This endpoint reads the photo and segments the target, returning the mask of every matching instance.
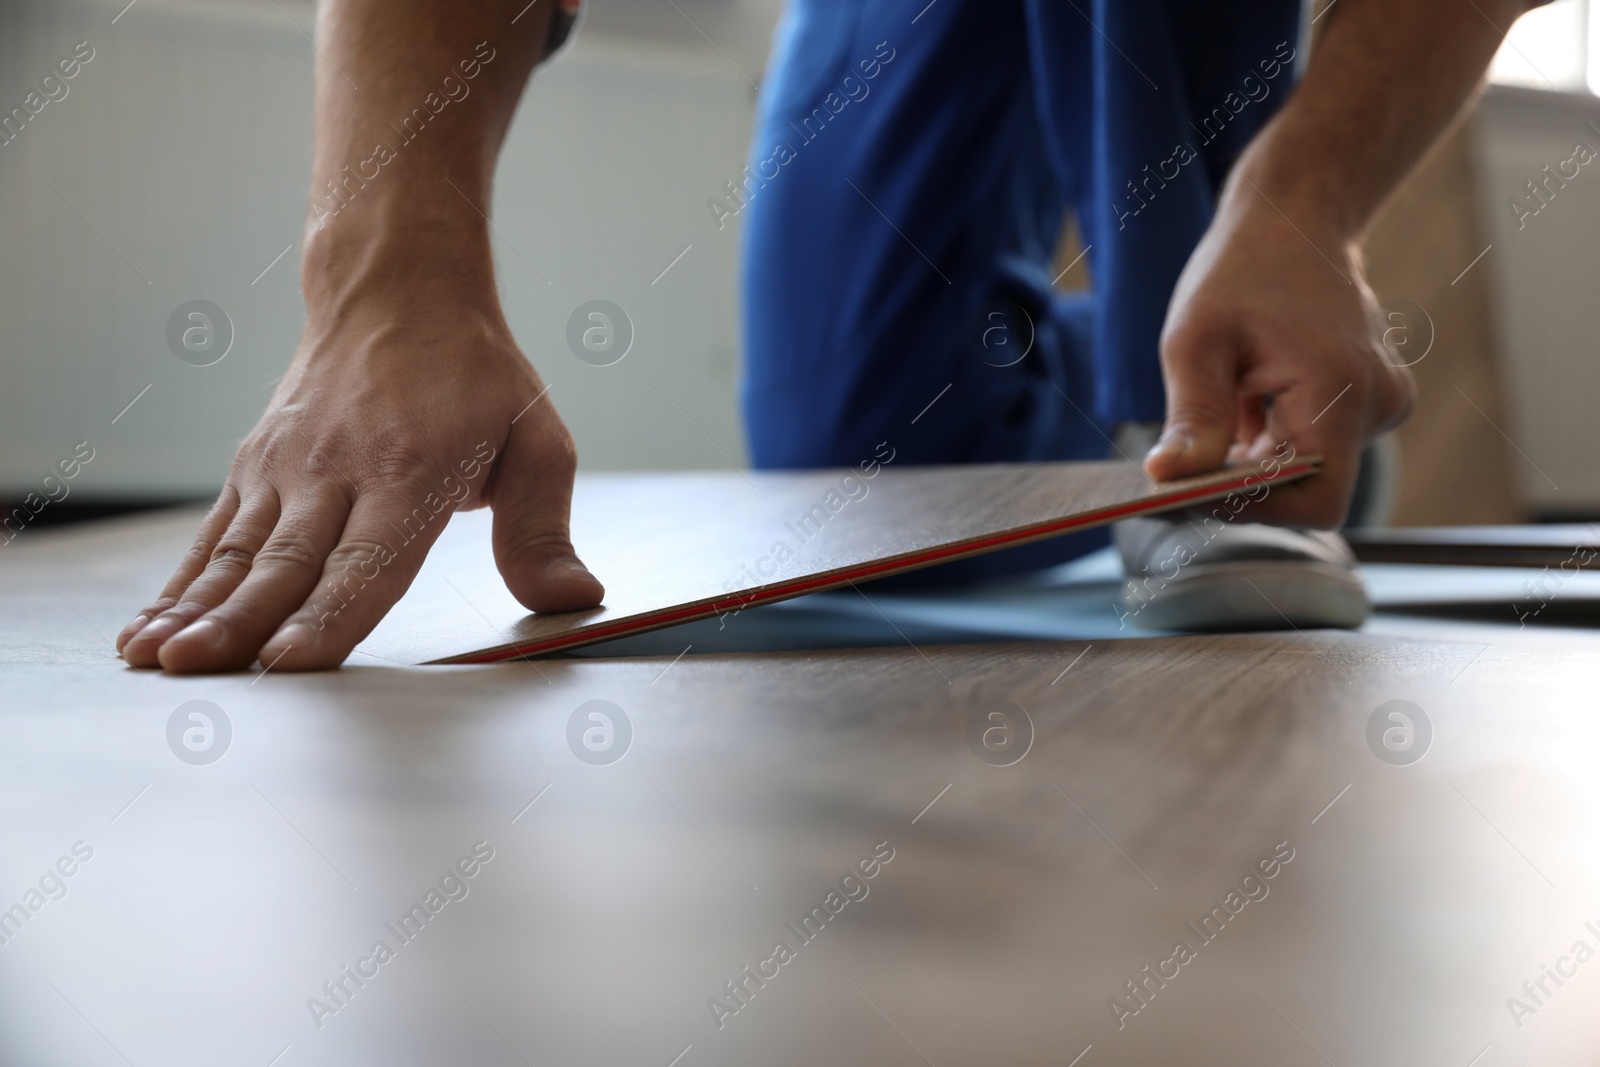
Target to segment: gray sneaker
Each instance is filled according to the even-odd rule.
[[[1121,621],[1156,630],[1219,631],[1359,627],[1369,614],[1371,606],[1352,551],[1337,533],[1247,524],[1203,526],[1180,517],[1126,520],[1113,527],[1113,540],[1119,550],[1127,579],[1122,596]]]

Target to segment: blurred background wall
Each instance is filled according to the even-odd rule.
[[[313,5],[299,0],[140,0],[124,12],[125,0],[8,0],[0,6],[0,103],[9,111],[79,42],[87,41],[94,57],[0,154],[0,499],[28,491],[54,462],[88,440],[96,454],[71,487],[78,497],[196,496],[214,492],[292,352],[304,319],[297,274],[310,160]],[[755,93],[777,9],[776,0],[676,0],[683,13],[658,0],[600,0],[572,48],[539,73],[517,116],[498,174],[496,250],[505,305],[517,338],[545,376],[591,468],[715,466],[744,455],[735,409],[737,229],[718,231],[705,203],[741,172]],[[625,360],[603,369],[577,360],[565,345],[566,320],[577,305],[598,297],[621,305],[634,323],[635,341]],[[166,327],[173,310],[196,298],[220,305],[234,325],[233,348],[213,366],[189,366],[169,350]]]
[[[93,58],[0,152],[0,502],[22,496],[82,441],[95,453],[71,487],[75,503],[183,499],[213,494],[291,353],[303,321],[297,272],[309,165],[312,4],[298,0],[27,0],[0,3],[0,113],[20,106],[46,73],[84,41]],[[719,230],[705,203],[739,174],[778,0],[591,0],[589,19],[571,49],[537,75],[515,122],[497,179],[496,244],[504,302],[519,342],[543,372],[590,468],[720,467],[745,460],[735,403],[738,366],[736,225]],[[1580,141],[1600,148],[1600,103],[1594,97],[1588,0],[1561,0],[1520,25],[1481,106],[1390,206],[1368,246],[1376,290],[1424,311],[1433,345],[1417,368],[1424,403],[1402,435],[1399,522],[1513,521],[1526,516],[1600,516],[1600,422],[1589,413],[1600,386],[1596,352],[1600,163],[1585,167],[1535,217],[1520,219],[1508,203]],[[636,337],[626,359],[603,368],[576,359],[565,343],[568,316],[589,299],[608,299],[626,310]],[[232,324],[232,347],[209,367],[181,361],[168,346],[168,318],[192,300],[214,302]]]

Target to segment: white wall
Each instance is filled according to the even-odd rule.
[[[0,158],[0,496],[28,491],[50,465],[87,439],[97,453],[74,487],[98,494],[203,494],[214,489],[287,359],[303,322],[297,264],[309,159],[311,4],[296,0],[140,0],[118,18],[125,0],[8,0],[0,6],[0,112],[18,105],[48,67],[85,39],[97,52],[61,101],[49,104]],[[734,401],[737,367],[736,230],[716,231],[704,201],[739,172],[776,0],[591,0],[589,20],[572,49],[537,77],[518,115],[499,174],[497,250],[505,302],[519,342],[546,375],[589,468],[714,467],[745,456]],[[1492,90],[1480,109],[1477,144],[1490,252],[1476,269],[1491,271],[1514,420],[1505,430],[1530,460],[1521,466],[1527,500],[1542,510],[1600,510],[1600,422],[1592,414],[1600,389],[1595,281],[1600,275],[1600,161],[1590,166],[1520,231],[1505,201],[1545,165],[1566,158],[1578,138],[1600,148],[1600,104],[1590,97],[1503,88]],[[565,320],[578,304],[598,296],[624,306],[638,337],[628,358],[610,369],[586,366],[565,348]],[[164,326],[174,307],[195,297],[216,301],[233,317],[237,341],[215,367],[188,367],[168,351]],[[292,250],[256,284],[251,281],[287,245]],[[686,256],[654,286],[650,282],[689,244]],[[147,384],[151,388],[114,426],[111,421]]]
[[[1501,428],[1524,455],[1511,454],[1526,502],[1546,513],[1594,513],[1600,505],[1600,287],[1600,158],[1581,168],[1578,176],[1558,189],[1537,215],[1520,220],[1508,202],[1515,196],[1526,200],[1525,183],[1570,157],[1578,141],[1600,151],[1600,101],[1592,96],[1495,86],[1479,105],[1475,142],[1485,234],[1493,247],[1477,268],[1493,273],[1499,346],[1513,413],[1512,425]]]
[[[280,373],[303,325],[297,265],[309,166],[311,5],[292,0],[142,0],[118,17],[125,0],[11,0],[0,6],[0,111],[19,105],[38,78],[83,39],[96,50],[63,99],[49,104],[0,155],[0,496],[25,492],[80,440],[97,450],[73,487],[84,495],[201,494],[214,490]],[[597,0],[595,14],[570,51],[538,75],[517,117],[498,178],[497,245],[503,295],[518,341],[545,374],[588,467],[717,466],[744,457],[736,413],[735,229],[717,233],[704,202],[740,170],[775,0],[678,0],[685,16],[665,4]],[[576,305],[598,296],[619,303],[633,319],[637,341],[620,365],[599,369],[577,361],[564,342],[566,319]],[[197,297],[220,304],[234,322],[236,341],[221,363],[200,369],[181,362],[167,349],[166,322],[174,307]],[[690,252],[656,285],[651,280],[691,243]],[[112,419],[148,385],[150,390],[115,425]],[[255,283],[251,281],[288,245],[289,254]]]

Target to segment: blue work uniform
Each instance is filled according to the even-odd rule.
[[[1104,458],[1117,422],[1159,420],[1165,411],[1157,344],[1175,281],[1211,219],[1218,189],[1235,159],[1288,95],[1301,46],[1299,0],[792,0],[776,35],[741,194],[730,201],[743,221],[744,416],[753,463],[760,468],[856,466],[887,441],[898,465]],[[956,578],[1017,570],[1069,559],[1106,541],[1098,531],[947,568]],[[1093,285],[1088,293],[1066,295],[1053,288],[1055,254],[1068,210],[1077,220]]]

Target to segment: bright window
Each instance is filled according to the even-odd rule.
[[[1494,82],[1554,90],[1600,92],[1600,46],[1591,35],[1600,28],[1600,0],[1556,0],[1546,6],[1533,10],[1516,22],[1491,65],[1490,78]]]

